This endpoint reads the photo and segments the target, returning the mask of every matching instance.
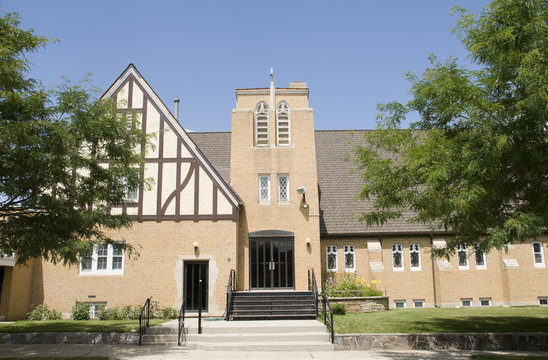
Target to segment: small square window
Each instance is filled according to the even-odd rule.
[[[100,314],[106,307],[106,302],[101,302],[99,303],[87,303],[90,305],[89,312],[90,318],[99,318]]]
[[[491,306],[491,298],[480,298],[480,306],[485,307]]]
[[[465,298],[461,299],[461,306],[464,307],[471,307],[472,305],[472,299],[470,298]]]
[[[406,308],[406,301],[404,300],[395,300],[394,303],[394,307],[397,308]]]
[[[425,307],[425,302],[422,298],[421,300],[413,300],[413,304],[414,308],[421,308]]]
[[[548,305],[548,297],[539,297],[538,299],[539,305]]]

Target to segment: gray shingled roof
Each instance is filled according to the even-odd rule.
[[[363,181],[358,172],[351,173],[356,166],[352,160],[346,160],[347,156],[354,154],[356,145],[363,144],[363,135],[368,130],[316,130],[315,135],[317,167],[320,198],[320,233],[325,234],[343,234],[404,233],[429,231],[424,225],[410,223],[406,220],[412,216],[408,212],[404,218],[388,222],[383,226],[376,226],[368,227],[357,220],[357,214],[372,210],[372,201],[357,200],[356,196],[360,192]]]
[[[366,227],[357,220],[357,214],[371,210],[371,202],[356,199],[356,195],[360,192],[363,181],[358,173],[350,173],[356,165],[351,161],[346,161],[347,154],[353,154],[355,146],[362,143],[363,135],[368,130],[316,130],[315,135],[318,179],[320,198],[320,231],[322,235],[353,234],[390,234],[420,232],[427,232],[428,228],[422,225],[410,223],[405,220],[411,217],[411,213],[406,214],[403,219],[391,221],[383,226]],[[188,134],[207,158],[217,170],[226,182],[230,181],[230,156],[231,136],[230,132],[189,132]]]
[[[188,132],[188,134],[209,161],[215,168],[226,182],[230,184],[230,165],[231,143],[231,132]]]

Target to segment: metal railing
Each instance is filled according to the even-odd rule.
[[[225,320],[229,322],[230,315],[230,311],[232,299],[232,294],[235,290],[236,285],[235,270],[231,268],[228,281],[226,288],[226,301],[225,316]]]
[[[142,345],[142,341],[143,337],[146,333],[147,328],[151,325],[149,325],[150,315],[150,298],[147,298],[147,299],[144,304],[139,316],[139,345]]]
[[[185,319],[186,303],[186,299],[183,299],[180,309],[178,317],[178,346],[181,346],[186,334],[185,335],[184,324]]]
[[[314,302],[316,310],[316,317],[318,314],[318,300],[320,296],[322,299],[322,316],[324,323],[330,331],[330,339],[331,343],[334,343],[334,336],[333,311],[330,302],[325,294],[319,294],[319,293],[315,276],[314,269],[309,269],[308,273],[309,289],[312,293],[314,297]],[[329,318],[327,315],[329,309]]]

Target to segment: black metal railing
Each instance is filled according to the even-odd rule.
[[[183,342],[183,339],[185,339],[185,335],[184,323],[185,319],[186,303],[186,299],[183,299],[180,309],[178,317],[178,346],[181,346]]]
[[[146,333],[147,328],[150,326],[150,298],[147,298],[147,299],[144,304],[139,316],[139,345],[142,345],[142,341],[143,337]]]
[[[315,276],[314,269],[309,269],[308,273],[309,289],[312,293],[314,297],[314,302],[316,310],[316,316],[318,316],[318,307],[319,297],[323,298],[322,299],[322,316],[324,323],[330,331],[330,339],[331,343],[334,343],[334,334],[333,311],[330,303],[326,295],[319,293]],[[329,317],[327,313],[329,309]]]
[[[315,276],[314,269],[309,269],[308,272],[308,283],[309,291],[311,291],[313,295],[314,301],[314,305],[315,309],[316,317],[318,316],[318,294],[319,294],[316,280]]]
[[[229,321],[230,316],[230,312],[232,299],[232,295],[235,290],[236,285],[235,270],[231,268],[228,281],[226,288],[226,300],[225,317],[225,321]]]

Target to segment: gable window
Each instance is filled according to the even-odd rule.
[[[544,267],[544,262],[543,247],[541,242],[533,242],[532,245],[533,249],[534,265],[536,267]]]
[[[326,249],[326,255],[327,271],[330,272],[336,272],[338,267],[337,260],[337,247],[335,246],[327,246]]]
[[[411,270],[419,270],[421,269],[420,256],[420,245],[418,244],[411,244],[410,247],[410,266]]]
[[[122,247],[117,245],[96,245],[93,250],[92,256],[81,258],[80,265],[80,275],[91,274],[123,274],[124,258],[124,252]]]
[[[289,200],[289,177],[287,174],[281,175],[282,174],[278,175],[278,201],[281,202],[288,202]]]
[[[262,203],[269,203],[270,201],[270,176],[268,175],[259,175],[259,202]]]
[[[355,250],[353,245],[345,245],[344,248],[345,269],[345,271],[354,271],[355,269]]]
[[[268,146],[269,140],[268,131],[269,125],[268,127],[269,120],[268,107],[265,102],[262,101],[257,104],[256,108],[255,117],[255,146]]]
[[[290,142],[290,111],[289,106],[286,102],[281,102],[277,108],[277,146],[289,146]]]
[[[397,271],[401,271],[405,268],[403,268],[402,253],[402,245],[398,244],[392,246],[392,254],[393,266],[393,270]]]
[[[486,268],[486,264],[485,253],[477,243],[474,247],[475,249],[475,259],[476,269],[484,269]]]
[[[467,269],[469,268],[468,259],[468,249],[467,249],[466,245],[458,245],[457,249],[458,261],[458,265],[459,269]]]

